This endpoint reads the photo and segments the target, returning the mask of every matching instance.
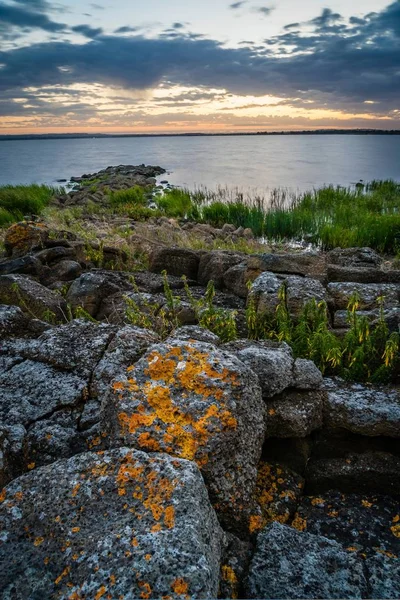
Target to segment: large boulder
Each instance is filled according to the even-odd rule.
[[[180,277],[184,275],[190,279],[196,280],[200,261],[200,254],[194,251],[182,248],[176,248],[172,247],[168,248],[164,247],[161,248],[155,247],[150,256],[149,270],[156,273],[160,273],[165,270],[168,274]]]
[[[383,260],[381,256],[371,248],[366,247],[362,248],[357,247],[355,248],[345,248],[347,249],[337,248],[329,252],[328,253],[326,259],[328,264],[344,267],[366,268],[377,267],[381,264]]]
[[[398,499],[383,495],[347,494],[337,491],[331,491],[315,496],[304,496],[299,504],[293,525],[301,530],[315,535],[327,537],[341,544],[347,551],[357,553],[365,558],[374,557],[377,553],[389,556],[398,556],[400,549],[399,537],[395,535],[396,531],[395,527],[398,517]]]
[[[0,514],[2,521],[2,545],[0,551],[0,592],[3,598],[22,600],[29,598],[132,598],[217,598],[221,546],[223,534],[209,500],[200,472],[195,464],[164,455],[150,455],[122,447],[105,453],[86,453],[35,471],[16,480],[3,490]]]
[[[93,270],[93,271],[85,273],[73,282],[68,291],[66,298],[73,310],[80,307],[92,316],[96,316],[104,299],[117,293],[123,290],[132,290],[132,285],[129,280],[128,274],[101,270]]]
[[[327,392],[326,401],[324,405],[324,423],[326,427],[333,429],[344,429],[348,431],[366,436],[386,436],[396,438],[400,438],[400,391],[397,387],[391,388],[372,386],[367,386],[360,384],[350,384],[338,379],[333,380],[325,380],[325,388]]]
[[[213,281],[216,288],[221,289],[225,286],[231,289],[231,288],[225,284],[228,283],[228,278],[225,283],[225,275],[230,269],[243,261],[244,255],[240,253],[225,251],[211,251],[203,254],[200,258],[198,273],[198,282],[202,285],[207,285],[208,281]]]
[[[0,275],[18,274],[22,274],[31,275],[35,277],[40,277],[43,271],[42,263],[35,257],[30,255],[27,255],[22,257],[4,261],[0,259]]]
[[[153,346],[136,364],[129,367],[124,375],[114,382],[102,403],[102,429],[107,435],[108,442],[111,446],[124,445],[152,452],[159,451],[197,462],[201,469],[216,509],[225,525],[233,530],[236,526],[247,527],[257,467],[263,442],[265,409],[256,375],[234,356],[207,343],[172,340],[168,343]]]
[[[267,253],[251,256],[247,260],[248,267],[247,276],[249,280],[253,280],[258,277],[261,273],[266,271],[289,275],[312,276],[323,273],[325,262],[324,257],[317,253],[302,252],[304,253]]]
[[[38,336],[51,326],[47,323],[36,319],[29,319],[22,311],[19,307],[10,305],[0,304],[0,340],[12,336],[25,337],[23,336],[33,337]]]
[[[61,322],[67,321],[67,305],[64,299],[59,295],[45,287],[29,277],[22,275],[5,275],[0,277],[0,304],[19,306],[25,315],[31,318]]]
[[[153,332],[129,326],[119,330],[113,326],[78,320],[59,327],[51,328],[35,339],[10,339],[3,344],[0,360],[0,444],[3,453],[0,480],[6,482],[27,470],[92,448],[100,449],[105,442],[99,431],[100,407],[98,396],[106,390],[114,378],[125,372],[126,367],[139,359],[149,346],[159,340]]]
[[[258,535],[256,550],[251,563],[246,589],[248,598],[285,599],[347,598],[352,599],[366,597],[367,589],[361,559],[347,552],[338,543],[324,537],[300,532],[279,523],[273,523]]]
[[[257,374],[262,390],[264,398],[270,398],[282,392],[293,384],[293,372],[295,361],[290,347],[283,342],[238,340],[224,345],[225,349],[234,354]]]
[[[329,283],[327,287],[328,297],[328,301],[333,310],[346,310],[350,300],[354,293],[358,293],[360,299],[359,310],[369,310],[379,308],[378,298],[384,295],[385,301],[385,308],[399,307],[400,291],[400,284],[385,284],[373,283],[365,284],[359,283],[341,282],[339,283]]]
[[[298,437],[303,438],[311,434],[313,431],[322,427],[323,417],[323,408],[325,397],[325,393],[319,390],[303,391],[292,389],[283,392],[283,393],[268,400],[267,405],[267,413],[268,417],[267,426],[267,436],[277,438],[294,438]]]
[[[324,287],[319,281],[315,279],[296,276],[289,276],[277,275],[271,272],[264,272],[253,283],[249,293],[250,297],[254,299],[258,313],[274,313],[280,301],[281,289],[285,287],[286,293],[286,303],[289,314],[293,317],[298,317],[307,303],[313,300],[319,302],[326,299],[326,292]]]
[[[329,265],[327,269],[327,277],[329,282],[354,282],[366,284],[371,283],[400,283],[400,270],[391,270],[385,271],[373,268],[345,267],[333,265]]]
[[[43,223],[30,221],[25,221],[14,224],[7,229],[5,236],[4,243],[6,251],[9,256],[22,256],[30,251],[34,248],[43,247],[44,242],[49,239],[50,231],[48,227]]]

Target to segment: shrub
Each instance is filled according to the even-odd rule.
[[[139,186],[135,186],[124,190],[110,191],[109,196],[110,204],[114,206],[127,205],[135,205],[144,206],[147,204],[147,200],[146,193],[143,187]]]

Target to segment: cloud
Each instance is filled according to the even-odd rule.
[[[264,16],[269,16],[272,12],[274,9],[274,7],[256,7],[255,6],[254,11],[259,13],[263,15]]]
[[[122,26],[115,30],[115,33],[119,34],[130,33],[136,32],[138,29],[137,27],[126,26]]]
[[[66,28],[65,24],[55,22],[40,11],[47,7],[47,3],[39,0],[33,0],[32,4],[29,2],[29,9],[24,8],[28,3],[21,0],[19,3],[23,6],[10,5],[0,2],[0,31],[5,30],[10,26],[25,29],[33,29],[37,28],[50,32],[58,32],[62,31]]]
[[[80,25],[72,27],[72,31],[79,33],[88,38],[92,39],[97,37],[103,34],[103,29],[101,28],[93,28],[88,25]]]
[[[233,10],[236,10],[240,8],[245,4],[247,3],[247,0],[243,0],[235,2],[234,2],[229,5],[229,8]]]
[[[204,39],[197,34],[185,34],[180,29],[151,37],[140,35],[93,35],[97,30],[83,25],[90,39],[85,43],[71,43],[64,41],[50,41],[0,52],[1,73],[0,82],[1,97],[25,97],[26,88],[47,86],[81,84],[97,84],[129,90],[150,90],[167,81],[177,85],[224,89],[229,93],[254,96],[273,95],[288,99],[299,98],[305,102],[313,100],[313,107],[325,107],[362,112],[373,109],[364,104],[365,100],[379,102],[379,112],[384,114],[397,109],[400,95],[400,2],[394,2],[381,11],[364,16],[361,24],[353,19],[344,21],[340,15],[327,9],[309,23],[306,30],[291,31],[286,28],[282,34],[266,40],[264,45],[242,45],[238,48],[229,48],[215,40]],[[130,33],[132,28],[119,28],[118,33]]]

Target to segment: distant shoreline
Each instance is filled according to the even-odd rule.
[[[289,131],[257,132],[245,132],[191,133],[141,134],[130,133],[128,134],[108,134],[96,133],[90,134],[86,133],[58,134],[18,134],[0,135],[0,141],[20,140],[85,139],[120,138],[146,138],[169,137],[217,137],[240,136],[282,136],[305,135],[400,135],[400,130],[354,129],[349,130],[341,129],[322,129],[318,130]]]

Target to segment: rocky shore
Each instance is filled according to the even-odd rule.
[[[347,332],[346,307],[355,289],[360,296],[358,312],[369,319],[372,329],[382,313],[390,331],[400,330],[400,270],[368,247],[328,252],[247,252],[183,248],[137,234],[134,223],[130,243],[148,251],[148,267],[133,271],[124,249],[86,241],[76,234],[54,229],[41,221],[28,221],[11,226],[5,234],[5,254],[0,260],[0,477],[0,594],[5,600],[111,598],[396,598],[400,597],[400,386],[350,383],[336,377],[324,377],[312,361],[295,357],[287,343],[248,339],[246,310],[251,298],[257,312],[275,311],[284,282],[288,312],[296,320],[307,300],[327,301],[331,329],[340,339]],[[215,282],[215,306],[235,315],[239,338],[227,342],[199,324],[199,315],[188,298],[204,299],[209,281]],[[251,234],[226,224],[220,231],[200,224],[155,219],[147,228],[172,232],[198,231],[199,237],[251,239]],[[119,167],[104,171],[110,186],[110,172],[116,186],[153,186],[155,168]],[[89,191],[81,188],[56,201],[61,205],[85,202]],[[170,292],[176,305],[174,326],[167,331],[161,328],[171,306]],[[148,315],[150,327],[132,323],[132,306]],[[100,177],[85,175],[79,183]],[[385,295],[384,310],[376,299]]]

